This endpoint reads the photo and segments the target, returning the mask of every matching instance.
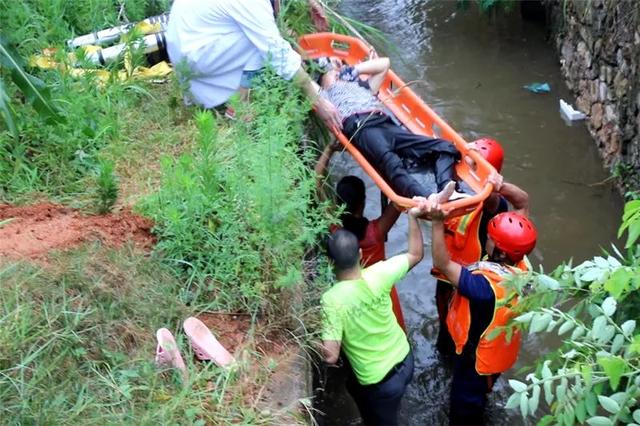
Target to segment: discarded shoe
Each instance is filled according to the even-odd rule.
[[[179,352],[177,344],[171,332],[165,328],[161,328],[156,331],[157,344],[155,362],[158,367],[165,367],[176,368],[180,370],[183,377],[186,381],[188,375],[185,364],[182,357]]]
[[[184,321],[183,328],[188,337],[198,359],[203,360],[210,360],[222,367],[226,367],[235,362],[234,358],[218,341],[204,323],[193,317],[189,317]]]

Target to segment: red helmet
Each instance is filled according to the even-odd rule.
[[[496,170],[499,174],[501,170],[504,158],[504,151],[502,147],[496,140],[489,138],[481,138],[475,141],[474,140],[475,147],[479,152]]]
[[[521,260],[524,256],[532,251],[535,246],[537,237],[537,232],[532,222],[527,218],[515,212],[508,212],[499,214],[492,218],[488,224],[488,235],[495,244],[498,249],[505,253],[510,260],[515,263]]]

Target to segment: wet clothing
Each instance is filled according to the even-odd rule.
[[[435,138],[414,134],[402,127],[395,124],[389,116],[382,112],[352,114],[343,121],[343,132],[356,146],[359,150],[376,168],[396,192],[405,197],[422,196],[428,196],[431,192],[418,183],[410,174],[405,161],[421,165],[425,165],[435,160],[434,168],[436,184],[439,192],[449,181],[453,180],[455,163],[461,156],[453,144],[443,139]]]
[[[392,368],[389,372],[379,383],[371,385],[360,385],[353,375],[347,378],[347,388],[357,405],[363,421],[364,425],[383,425],[385,426],[398,424],[397,415],[400,403],[407,386],[412,378],[414,370],[414,361],[412,352],[410,350],[405,359]]]
[[[409,262],[407,256],[403,254],[375,264],[362,270],[362,278],[357,280],[340,281],[324,293],[321,299],[323,314],[323,324],[322,339],[326,341],[340,341],[343,349],[348,358],[359,383],[363,385],[375,384],[381,381],[393,367],[404,359],[410,350],[406,336],[393,315],[389,293],[393,284],[405,276],[409,268]]]
[[[267,61],[272,65],[276,73],[285,79],[290,80],[301,66],[301,57],[281,36],[276,24],[271,3],[267,0],[175,0],[172,6],[166,33],[168,55],[175,67],[178,77],[189,86],[192,97],[195,102],[207,108],[211,108],[226,102],[233,93],[240,87],[243,71],[254,71],[263,68]]]

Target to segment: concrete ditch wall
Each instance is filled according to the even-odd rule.
[[[569,88],[574,92],[576,107],[588,115],[588,127],[599,148],[605,164],[617,176],[622,190],[640,190],[640,3],[636,0],[546,0],[547,16],[560,59],[562,70]]]

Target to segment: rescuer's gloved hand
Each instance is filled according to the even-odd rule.
[[[346,66],[342,67],[339,74],[339,78],[342,80],[347,81],[354,81],[358,79],[359,73],[355,68],[356,67],[349,66]]]

